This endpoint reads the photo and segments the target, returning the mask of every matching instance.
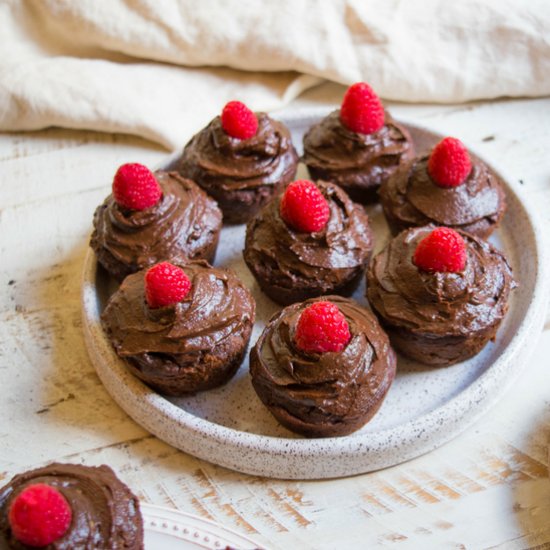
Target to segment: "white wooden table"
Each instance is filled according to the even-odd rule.
[[[513,389],[484,418],[451,443],[423,457],[380,472],[343,479],[303,482],[275,481],[232,472],[184,454],[151,436],[119,409],[101,385],[88,358],[81,331],[79,278],[90,232],[93,209],[107,196],[113,173],[121,163],[136,161],[153,166],[168,153],[154,144],[133,137],[56,129],[0,135],[0,392],[0,482],[23,470],[56,460],[111,465],[144,501],[193,513],[238,530],[271,549],[424,548],[494,548],[505,549],[550,548],[550,483],[548,477],[548,443],[550,436],[550,322],[546,326],[530,365]],[[394,115],[410,117],[435,129],[462,138],[520,182],[525,195],[534,198],[548,228],[550,224],[550,98],[485,102],[451,106],[389,105]],[[344,89],[327,84],[308,93],[297,106],[319,106],[338,102]]]

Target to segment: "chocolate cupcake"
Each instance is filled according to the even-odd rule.
[[[405,228],[427,225],[431,223],[465,231],[484,238],[488,237],[500,223],[506,208],[504,189],[500,180],[482,161],[471,156],[459,140],[452,138],[445,138],[435,147],[431,153],[414,159],[399,168],[380,189],[380,200],[388,223],[394,235]]]
[[[253,386],[260,399],[278,421],[292,431],[310,437],[325,437],[346,435],[360,428],[373,417],[381,405],[395,376],[396,358],[386,335],[371,312],[348,299],[336,296],[328,296],[288,306],[271,318],[250,354],[250,373]]]
[[[209,389],[224,384],[234,375],[242,361],[250,337],[255,315],[255,302],[249,291],[231,270],[213,268],[202,260],[179,266],[164,262],[127,277],[110,299],[102,315],[103,327],[117,354],[124,360],[132,373],[162,394],[177,396]]]
[[[507,311],[510,291],[516,287],[511,270],[504,255],[487,242],[470,234],[444,227],[426,226],[402,231],[372,261],[367,274],[367,296],[370,304],[388,333],[395,348],[405,355],[422,363],[435,366],[446,366],[462,361],[475,355],[493,338]]]
[[[209,197],[193,182],[180,176],[177,172],[158,171],[153,174],[144,166],[137,164],[126,164],[119,168],[113,182],[113,191],[95,211],[93,223],[95,227],[89,244],[96,254],[99,263],[116,279],[120,281],[128,275],[163,260],[172,259],[182,262],[189,260],[202,259],[214,262],[222,221],[222,214],[214,200]]]
[[[352,200],[362,203],[371,203],[376,201],[378,188],[404,163],[414,156],[414,147],[408,130],[402,125],[393,120],[371,88],[366,83],[357,83],[350,87],[344,97],[341,109],[334,111],[308,130],[304,137],[304,149],[303,162],[307,165],[311,178],[331,181],[339,185],[348,193]]]
[[[240,102],[230,102],[225,107],[221,115],[214,118],[209,125],[195,135],[185,147],[177,168],[183,176],[194,180],[210,195],[215,198],[223,212],[224,223],[245,223],[263,206],[288,183],[294,179],[297,170],[298,156],[292,143],[289,131],[282,123],[272,119],[265,113],[254,113]]]
[[[332,183],[320,181],[316,184],[307,180],[299,180],[289,185],[282,197],[277,197],[247,224],[244,259],[263,291],[277,303],[286,304],[325,294],[350,294],[357,286],[368,262],[373,245],[373,240],[368,218],[362,206],[353,203],[342,189]]]
[[[64,550],[72,549],[91,550],[109,550],[117,548],[131,550],[143,550],[143,522],[137,497],[116,476],[109,466],[92,467],[76,464],[54,464],[17,475],[6,485],[0,489],[0,547],[17,550],[40,548]]]

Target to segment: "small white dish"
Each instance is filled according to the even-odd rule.
[[[443,444],[470,426],[500,398],[525,366],[543,326],[549,289],[548,264],[541,235],[531,211],[519,197],[516,185],[500,174],[506,186],[508,209],[503,222],[492,241],[506,253],[520,286],[513,294],[509,311],[497,334],[496,341],[487,345],[480,354],[465,363],[434,370],[399,357],[397,377],[383,405],[373,420],[356,433],[340,438],[306,439],[293,434],[280,426],[259,401],[249,380],[247,359],[234,377],[225,387],[184,398],[166,398],[153,391],[129,373],[114,352],[101,327],[100,317],[113,283],[98,265],[91,249],[86,257],[82,282],[83,326],[90,357],[103,383],[116,402],[135,420],[157,437],[190,454],[228,468],[251,474],[288,479],[309,479],[348,476],[391,466],[423,454]],[[233,268],[252,291],[257,301],[257,319],[251,340],[254,344],[269,317],[279,308],[262,294],[243,261],[244,226],[232,226],[222,230],[216,265]],[[320,113],[306,115],[300,114],[284,120],[292,132],[294,142],[300,149],[303,132],[320,118]],[[406,121],[419,152],[433,146],[442,136]],[[390,236],[379,206],[369,209],[378,251]],[[358,302],[366,304],[363,283],[353,296]],[[175,160],[173,155],[162,167],[167,168]],[[307,175],[301,166],[299,177]]]
[[[189,514],[176,510],[140,503],[144,524],[144,550],[195,550],[199,549],[216,550],[225,550],[228,546],[237,550],[252,550],[261,547],[252,540],[236,532],[221,525],[194,515]]]

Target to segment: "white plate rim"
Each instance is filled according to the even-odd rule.
[[[548,254],[545,248],[541,221],[529,198],[519,197],[517,184],[506,175],[492,160],[489,165],[503,179],[520,203],[530,224],[536,258],[536,273],[531,301],[514,337],[488,370],[480,375],[471,385],[436,409],[392,429],[338,438],[310,439],[294,439],[254,434],[223,426],[195,416],[174,405],[128,373],[106,339],[100,326],[98,304],[93,283],[97,267],[93,252],[88,250],[84,267],[82,289],[83,328],[88,349],[104,360],[120,363],[117,375],[125,381],[110,394],[125,411],[152,433],[174,446],[195,456],[244,473],[287,479],[310,479],[339,477],[367,472],[399,463],[433,450],[457,435],[473,423],[495,403],[513,382],[526,363],[543,326],[550,288]],[[415,121],[400,116],[400,122],[443,137],[441,133]],[[310,111],[289,116],[287,120],[317,119],[320,112]],[[93,362],[100,377],[108,389],[110,385],[109,375],[97,360]],[[159,420],[178,425],[179,433],[166,433],[158,427]],[[500,376],[511,370],[510,364],[515,364],[513,372],[508,372],[507,384],[499,384]],[[483,155],[468,145],[469,150],[483,160]],[[219,453],[219,445],[227,452]],[[136,412],[145,413],[136,419]]]
[[[199,516],[171,508],[140,502],[140,508],[143,519],[145,533],[159,533],[168,538],[191,543],[194,547],[224,550],[228,545],[249,550],[261,547],[256,542],[239,532],[218,523]]]

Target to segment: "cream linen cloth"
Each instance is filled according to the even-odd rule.
[[[277,0],[272,2],[241,0],[0,0],[0,130],[32,130],[54,125],[135,134],[154,140],[169,148],[178,148],[220,111],[226,101],[239,98],[255,110],[273,110],[323,79],[349,84],[364,79],[385,99],[415,102],[455,102],[504,96],[550,95],[550,0]]]

